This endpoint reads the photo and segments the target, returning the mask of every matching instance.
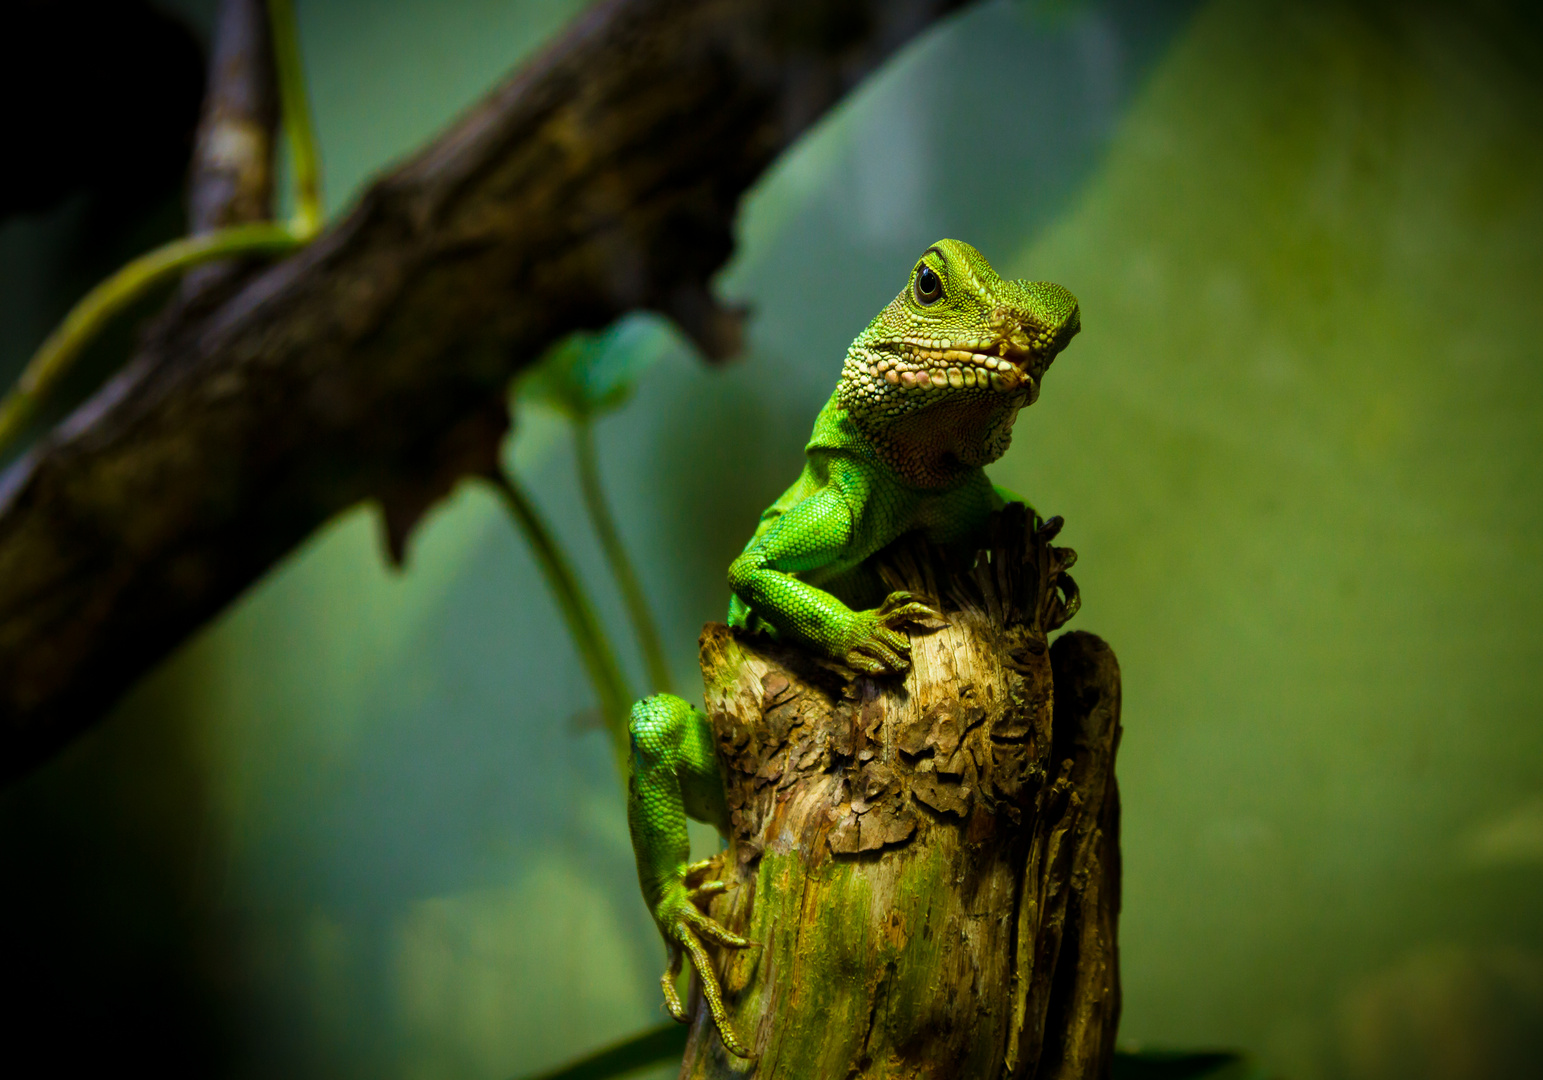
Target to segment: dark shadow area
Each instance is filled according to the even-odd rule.
[[[1144,1051],[1115,1054],[1111,1074],[1112,1080],[1186,1080],[1214,1076],[1231,1067],[1241,1065],[1243,1060],[1239,1055],[1229,1052],[1182,1052]]]

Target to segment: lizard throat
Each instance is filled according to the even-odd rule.
[[[867,440],[875,455],[911,486],[926,489],[948,488],[975,470],[1001,457],[1008,449],[1016,416],[1027,400],[1027,394],[1005,395],[989,392],[948,397],[894,414],[877,414],[849,409],[849,414]]]

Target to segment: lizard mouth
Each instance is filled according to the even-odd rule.
[[[1033,373],[1043,366],[1037,351],[1003,340],[988,342],[957,342],[940,339],[921,339],[907,338],[893,343],[872,369],[872,374],[901,389],[924,392],[948,388],[959,389],[971,388],[988,389],[1003,393],[1019,393],[1027,389],[1031,401],[1038,395],[1038,382]]]

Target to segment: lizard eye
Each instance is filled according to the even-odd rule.
[[[918,302],[925,306],[936,302],[942,295],[943,291],[941,281],[936,273],[928,266],[924,264],[918,272],[915,281],[915,295]]]

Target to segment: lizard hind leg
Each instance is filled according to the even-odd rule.
[[[752,1051],[741,1042],[733,1028],[723,1001],[721,989],[711,967],[705,949],[695,935],[688,929],[681,927],[683,944],[691,958],[692,964],[698,975],[703,995],[724,1046],[731,1054],[743,1058],[753,1057]],[[715,923],[703,917],[715,930],[721,943],[745,948],[749,943],[725,931]]]
[[[725,1048],[737,1056],[750,1055],[730,1024],[721,988],[702,939],[727,948],[746,948],[751,943],[717,923],[697,905],[728,889],[724,881],[700,881],[713,864],[711,859],[691,863],[687,816],[710,822],[722,830],[727,824],[715,747],[707,718],[683,699],[660,693],[635,704],[629,725],[632,751],[628,798],[628,816],[642,894],[667,948],[669,963],[661,982],[667,1008],[675,1019],[684,1023],[690,1019],[674,988],[684,957],[690,960]]]

